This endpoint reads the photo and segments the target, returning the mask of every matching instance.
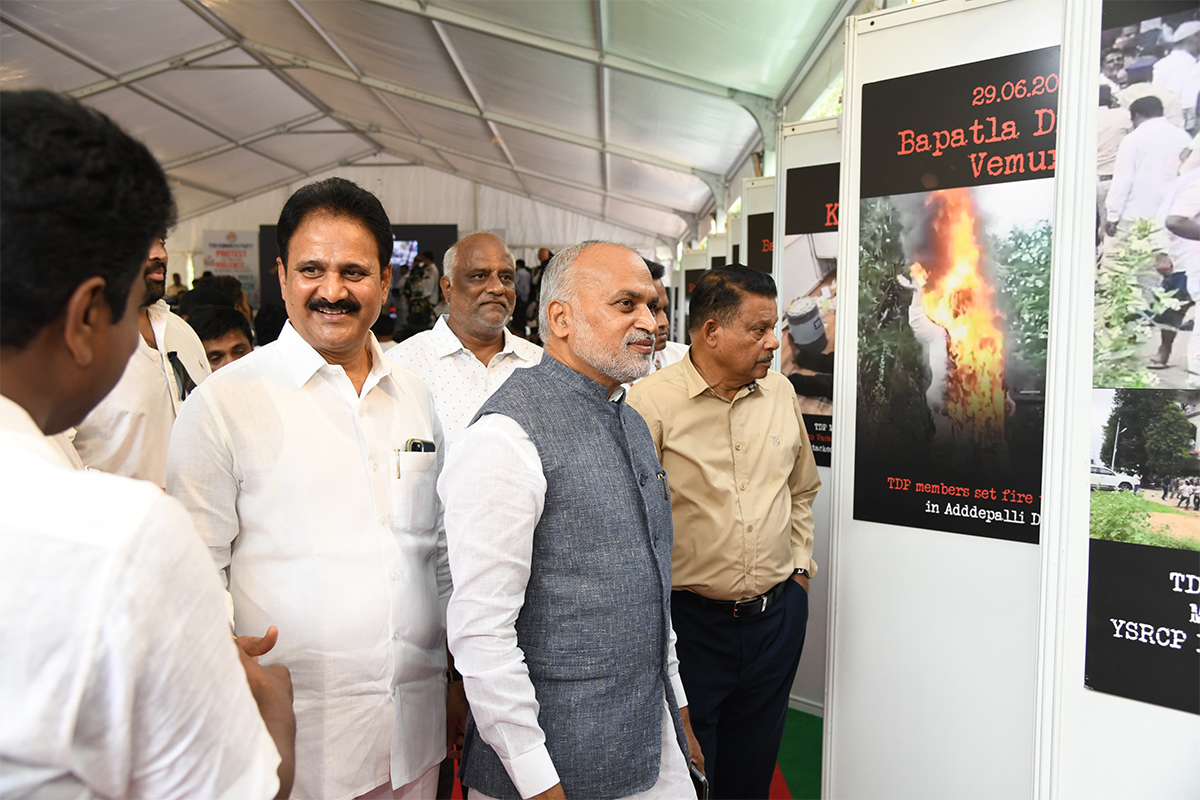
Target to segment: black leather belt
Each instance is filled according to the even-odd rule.
[[[763,594],[755,597],[737,601],[727,601],[710,599],[689,591],[677,591],[672,594],[677,598],[682,597],[693,603],[712,611],[737,618],[749,617],[761,614],[781,597],[786,587],[787,579]]]

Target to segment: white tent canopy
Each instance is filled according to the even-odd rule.
[[[756,151],[771,169],[778,119],[784,105],[841,31],[843,18],[867,0],[346,0],[5,0],[0,5],[0,87],[40,87],[66,92],[109,114],[150,146],[173,182],[183,222],[172,245],[194,251],[201,229],[272,223],[288,192],[326,173],[344,175],[379,191],[395,223],[458,223],[460,230],[501,229],[513,244],[552,247],[591,235],[669,251],[677,241],[707,231],[706,216],[725,207],[727,189]]]

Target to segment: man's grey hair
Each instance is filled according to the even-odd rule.
[[[443,273],[453,285],[454,279],[454,274],[458,265],[460,245],[469,238],[484,235],[490,236],[500,243],[504,250],[508,263],[515,268],[515,259],[505,242],[499,237],[489,231],[476,231],[461,238],[447,250],[443,258]]]
[[[609,244],[629,249],[641,258],[633,249],[621,243],[602,240],[589,240],[564,248],[555,254],[544,269],[541,277],[538,304],[539,337],[544,345],[550,336],[547,313],[549,303],[556,300],[572,306],[576,298],[579,284],[575,271],[570,269],[583,251],[591,246]]]

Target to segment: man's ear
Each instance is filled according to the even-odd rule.
[[[390,262],[385,262],[381,268],[381,284],[385,297],[385,299],[391,288],[391,282],[392,268]]]
[[[547,306],[547,323],[554,338],[565,339],[573,329],[573,309],[566,303],[561,300],[551,300]]]
[[[443,295],[448,299],[448,294],[451,285],[451,281],[447,275],[443,275],[439,280],[439,285]]]
[[[278,277],[281,294],[285,293],[287,278],[287,269],[281,258],[277,257],[276,262],[276,270]]]
[[[62,318],[64,345],[78,368],[87,369],[95,360],[98,347],[102,346],[97,338],[103,339],[104,329],[112,326],[112,310],[105,295],[106,281],[101,276],[93,276],[79,284],[68,298]],[[136,309],[127,308],[125,313],[136,313]]]
[[[714,319],[710,318],[704,322],[701,328],[701,334],[700,338],[711,347],[715,346],[718,335],[721,328],[720,324]]]

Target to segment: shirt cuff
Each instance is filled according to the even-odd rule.
[[[677,705],[680,708],[686,707],[688,703],[686,695],[682,681],[678,674],[670,676],[671,686],[676,699]]]
[[[813,560],[810,552],[806,552],[804,548],[794,545],[792,546],[793,565],[793,570],[802,568],[807,571],[809,578],[816,577],[818,569],[815,561]]]
[[[510,759],[500,759],[519,794],[523,798],[531,797],[547,790],[557,784],[560,780],[547,749],[544,744]]]

